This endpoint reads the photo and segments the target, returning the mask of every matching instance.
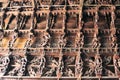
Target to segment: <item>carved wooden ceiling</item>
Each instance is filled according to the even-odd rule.
[[[120,0],[0,0],[0,80],[120,80]]]

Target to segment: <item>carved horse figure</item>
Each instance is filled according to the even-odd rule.
[[[30,64],[28,68],[28,71],[30,76],[41,76],[43,74],[43,70],[45,67],[46,60],[44,56],[44,54],[42,54],[39,56],[34,57],[32,61],[31,60]],[[33,70],[36,68],[38,70]]]
[[[47,67],[51,68],[46,72],[45,73],[44,75],[47,76],[52,76],[55,71],[57,76],[57,72],[56,69],[58,69],[59,65],[58,61],[52,57],[51,56],[47,58],[50,58],[48,59],[49,63],[49,65]]]
[[[12,76],[16,75],[19,76],[23,76],[25,71],[26,63],[27,65],[27,59],[25,55],[25,57],[17,56],[13,56],[14,61],[15,61],[13,66],[14,68],[8,72],[8,75]]]

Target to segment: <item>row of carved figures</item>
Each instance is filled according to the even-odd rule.
[[[60,47],[58,48],[65,47],[73,47],[77,48],[85,46],[90,43],[91,46],[89,47],[94,48],[98,48],[103,46],[100,46],[104,43],[103,42],[108,44],[110,43],[110,47],[114,48],[117,44],[118,35],[116,35],[116,30],[114,26],[111,26],[110,29],[105,30],[103,29],[99,30],[97,24],[95,24],[94,28],[93,28],[89,30],[89,28],[85,28],[85,26],[83,26],[82,30],[78,28],[78,29],[76,28],[72,30],[72,27],[81,27],[77,25],[78,23],[76,22],[71,24],[72,23],[66,24],[69,26],[65,27],[65,20],[62,15],[62,17],[58,16],[59,20],[56,21],[57,18],[56,16],[49,20],[51,21],[45,20],[45,22],[47,24],[48,22],[48,25],[45,25],[41,23],[42,24],[37,24],[38,26],[43,27],[48,27],[45,29],[36,29],[35,27],[34,20],[30,21],[32,22],[31,24],[28,20],[29,24],[25,23],[26,18],[25,18],[21,16],[20,19],[15,23],[18,23],[11,26],[10,25],[11,20],[10,19],[5,22],[4,25],[5,23],[5,30],[1,28],[4,28],[4,27],[1,27],[0,36],[1,34],[0,39],[1,41],[5,39],[4,38],[8,40],[8,44],[10,44],[6,46],[9,47],[13,47],[14,49],[14,44],[17,40],[18,42],[18,44],[22,44],[22,42],[19,41],[25,39],[26,39],[24,44],[23,45],[25,46],[22,48],[29,47],[35,47],[33,48],[40,47]],[[114,17],[112,17],[111,25],[113,25],[114,21]],[[22,31],[24,26],[29,27],[28,30],[26,27],[25,31]],[[96,17],[95,23],[99,22],[98,21]],[[60,29],[56,29],[56,27],[60,27]],[[8,26],[11,30],[9,32]],[[67,28],[70,26],[71,29]],[[61,25],[59,22],[59,21],[62,23]],[[105,35],[100,35],[103,33]],[[73,20],[72,20],[73,23],[75,21]],[[102,31],[102,33],[100,32],[98,31]],[[36,20],[38,20],[37,17]],[[3,26],[3,25],[4,24],[0,25]],[[2,44],[4,44],[3,41]],[[7,44],[7,42],[4,43]],[[62,19],[61,21],[61,17]],[[71,22],[71,20],[69,21]],[[100,41],[104,41],[102,42]],[[20,21],[22,22],[19,22]],[[13,27],[15,28],[12,28]],[[21,40],[18,40],[19,39]]]
[[[60,48],[84,48],[82,47],[95,48],[106,47],[117,48],[118,46],[117,40],[117,36],[116,36],[112,34],[105,36],[106,35],[102,36],[98,36],[100,37],[96,36],[93,32],[92,35],[92,37],[88,36],[91,35],[90,33],[86,35],[86,33],[84,36],[84,34],[80,32],[70,33],[54,33],[54,32],[49,34],[48,32],[39,32],[33,31],[33,33],[28,31],[29,32],[24,32],[17,30],[19,31],[11,31],[5,32],[7,31],[1,31],[0,34],[1,48],[18,48],[20,45],[25,46],[20,48],[39,48],[44,47],[49,48],[47,47],[51,48],[55,47]]]
[[[100,29],[107,28],[105,29],[117,28],[119,24],[118,22],[119,20],[119,10],[116,10],[118,12],[115,12],[115,11],[116,7],[114,6],[111,7],[107,7],[107,8],[107,10],[104,10],[106,7],[99,7],[102,8],[103,8],[103,11],[102,10],[98,11],[97,10],[97,9],[99,10],[99,8],[98,8],[96,9],[90,7],[90,8],[83,10],[83,15],[76,13],[73,12],[64,14],[66,12],[52,12],[52,11],[47,13],[41,12],[42,13],[35,12],[28,15],[29,14],[25,13],[23,14],[22,12],[16,13],[16,12],[9,14],[7,14],[7,12],[2,15],[1,14],[0,21],[0,29],[13,29],[15,28],[20,29],[22,30],[27,29],[27,30],[31,28],[42,30],[53,29],[62,29],[60,30],[69,29],[67,30],[72,29],[91,28],[89,27],[93,28],[96,27]],[[93,10],[88,10],[91,9]],[[94,12],[95,10],[96,12]],[[112,11],[109,11],[110,10]]]
[[[47,76],[45,77],[51,76],[55,76],[60,77],[65,76],[69,77],[90,76],[120,76],[120,56],[119,54],[115,54],[112,56],[104,56],[104,57],[98,54],[97,54],[93,57],[87,56],[86,58],[85,54],[79,54],[78,56],[62,56],[56,57],[52,56],[48,56],[44,54],[42,54],[39,56],[24,55],[24,56],[17,55],[13,55],[9,53],[8,55],[0,56],[0,76],[8,75],[11,76]],[[82,57],[80,56],[82,55]]]
[[[94,4],[98,5],[97,4],[103,5],[101,4],[120,4],[120,1],[118,0],[84,0],[85,2],[85,4],[91,4],[89,5]]]
[[[12,0],[14,1],[10,0],[12,1],[8,2],[9,3],[9,7],[16,6],[27,6],[25,5],[32,6],[33,4],[42,5],[60,5],[69,4],[70,5],[79,4],[83,1],[81,0],[34,0],[34,2],[31,0],[26,0],[22,1],[18,0],[20,1],[16,1]],[[89,4],[120,4],[120,1],[118,0],[84,0],[84,2],[82,3]]]
[[[9,7],[18,6],[32,6],[36,5],[34,6],[38,6],[43,5],[41,6],[46,5],[63,5],[67,4],[71,5],[76,4],[80,4],[80,1],[82,0],[33,0],[35,1],[30,0],[26,0],[22,1],[23,0],[19,1],[21,0],[17,1],[12,0],[8,2],[9,6],[8,4]],[[33,4],[34,4],[34,5],[33,5]]]

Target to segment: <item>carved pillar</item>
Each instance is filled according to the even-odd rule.
[[[94,26],[96,35],[95,38],[98,34],[98,23],[97,25],[99,17],[98,14],[98,7],[97,7],[94,18]]]
[[[96,10],[94,19],[95,19],[94,23],[95,33],[94,37],[93,44],[94,47],[92,48],[97,48],[97,54],[95,56],[95,72],[96,76],[99,76],[99,78],[102,74],[102,60],[99,53],[99,49],[101,45],[99,40],[98,37],[98,31],[99,33],[98,28],[98,23],[97,25],[99,17],[98,14],[98,8],[100,7],[97,7]]]
[[[34,23],[35,25],[34,17],[35,19],[35,12],[33,12],[33,14],[31,16],[32,20],[30,30],[33,30],[35,26]]]
[[[18,74],[16,75],[21,76],[23,76],[26,69],[27,59],[27,57],[25,55],[24,57],[20,59],[21,63],[20,66],[21,64],[21,66],[18,71]]]
[[[115,75],[120,77],[120,72],[119,68],[120,66],[119,62],[120,60],[120,56],[118,54],[114,54],[113,57],[113,63],[115,71]]]
[[[1,21],[0,30],[1,30],[3,26],[3,23],[4,19],[3,21],[4,17],[3,19],[4,15],[4,13],[1,17]]]
[[[0,30],[0,42],[4,37],[4,31],[2,30]],[[1,44],[0,43],[0,45],[1,45]]]
[[[66,11],[63,16],[63,30],[65,30],[66,24]]]
[[[18,33],[15,29],[14,32],[15,33],[13,33],[11,41],[9,43],[10,46],[8,47],[12,48],[14,45],[15,40],[19,37],[18,36],[19,32]]]
[[[47,20],[46,28],[46,32],[49,28],[49,23],[50,19],[49,21],[50,14],[48,13],[47,12],[47,17],[46,22]]]
[[[1,77],[5,75],[7,71],[6,71],[8,68],[9,62],[10,64],[10,60],[9,56],[11,55],[9,51],[6,55],[1,55],[0,58],[0,77]]]
[[[56,72],[58,78],[62,77],[63,73],[64,63],[63,64],[63,60],[62,56],[63,58],[62,49],[59,56],[59,64],[57,68],[57,72],[56,70],[57,74]]]
[[[95,57],[95,66],[96,64],[95,68],[95,72],[96,76],[101,77],[102,75],[102,60],[100,56],[100,54],[96,54]]]
[[[113,11],[115,11],[115,7],[113,5],[111,8],[112,12],[111,13],[111,18],[110,29],[112,29],[112,30],[115,35],[116,31],[115,26],[115,22],[114,22],[116,18],[115,12]]]
[[[81,52],[79,53],[78,51],[78,56],[77,54],[76,58],[75,71],[75,76],[78,78],[80,78],[82,75],[83,66],[83,62],[81,56]]]

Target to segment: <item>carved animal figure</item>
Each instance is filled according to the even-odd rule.
[[[42,56],[38,56],[34,57],[32,61],[31,61],[29,66],[28,67],[28,71],[30,76],[41,76],[43,74],[43,70],[45,67],[46,60],[43,54],[40,55]],[[36,70],[35,71],[35,69],[36,69]]]

